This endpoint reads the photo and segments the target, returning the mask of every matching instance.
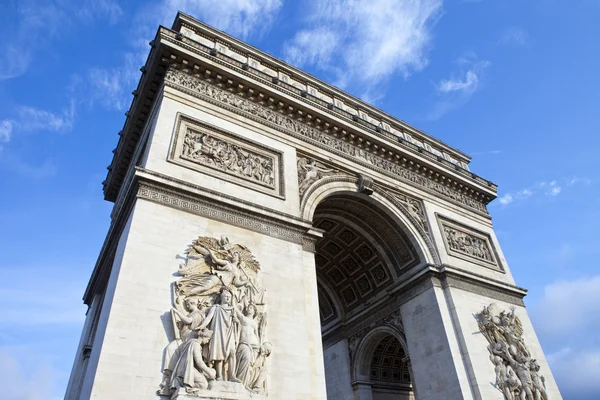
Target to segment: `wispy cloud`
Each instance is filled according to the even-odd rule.
[[[111,22],[115,22],[122,14],[122,10],[116,1],[110,0],[84,0],[77,2],[23,0],[11,3],[17,8],[18,19],[0,29],[4,39],[0,49],[0,80],[15,78],[25,73],[38,51],[50,45],[51,40],[69,31],[74,24],[84,22],[88,23],[98,19],[106,18]]]
[[[0,143],[5,143],[10,141],[14,127],[14,121],[10,120],[4,120],[0,121]]]
[[[68,106],[59,112],[54,112],[30,106],[21,106],[17,108],[14,118],[0,121],[0,142],[9,142],[15,133],[22,132],[44,131],[61,132],[65,132],[69,131],[73,128],[75,117],[75,101],[71,99]]]
[[[555,197],[563,193],[563,189],[571,187],[575,185],[588,185],[592,182],[589,178],[574,177],[570,178],[557,180],[551,180],[538,182],[527,188],[519,190],[520,191],[506,193],[499,197],[498,201],[501,205],[506,206],[514,202],[525,200],[535,196],[544,196]]]
[[[518,27],[508,27],[499,40],[499,44],[524,46],[524,45],[528,44],[529,40],[529,36],[527,32],[522,29]]]
[[[376,92],[384,89],[379,85],[396,73],[409,76],[412,72],[422,70],[428,63],[427,54],[432,35],[431,31],[442,10],[442,0],[405,1],[387,0],[311,0],[305,9],[311,10],[306,20],[304,28],[297,32],[293,38],[284,44],[283,53],[286,60],[299,67],[312,66],[334,74],[338,86],[345,88],[352,84],[367,97],[377,96]]]
[[[52,398],[49,394],[55,391],[57,376],[59,373],[48,361],[38,357],[38,362],[34,361],[36,357],[28,350],[4,346],[0,348],[0,373],[5,384],[3,390],[3,397],[15,400],[35,400]]]
[[[170,26],[179,10],[230,34],[244,39],[252,35],[263,35],[270,27],[282,5],[282,0],[265,0],[259,1],[237,0],[162,0],[156,3],[147,5],[133,17],[133,22],[130,34],[130,50],[122,55],[122,64],[114,66],[97,66],[89,70],[84,77],[74,77],[75,85],[77,93],[85,93],[79,97],[90,103],[98,103],[109,109],[124,110],[128,108],[131,101],[131,92],[135,87],[140,75],[139,69],[144,63],[150,49],[147,43],[153,39],[159,25]],[[91,97],[86,94],[93,93]]]
[[[470,155],[494,155],[499,154],[503,151],[499,150],[486,150],[488,151],[483,151],[469,152]]]
[[[480,89],[487,70],[491,64],[489,61],[479,60],[474,53],[470,53],[456,61],[459,67],[459,72],[455,73],[451,78],[442,80],[435,85],[438,99],[431,113],[429,114],[428,119],[438,119],[450,111],[454,109],[462,106],[469,101],[472,96]]]

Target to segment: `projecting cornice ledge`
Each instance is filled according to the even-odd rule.
[[[152,49],[145,66],[141,68],[142,76],[126,119],[105,184],[105,199],[115,201],[125,179],[126,172],[141,135],[149,119],[151,109],[162,87],[167,70],[178,70],[196,79],[201,79],[242,99],[253,101],[310,127],[336,140],[357,147],[363,154],[374,156],[373,161],[398,163],[438,181],[446,190],[456,191],[484,205],[496,197],[496,185],[470,172],[467,168],[468,156],[390,116],[322,82],[224,34],[199,24],[193,39],[178,32],[161,27],[151,44]],[[250,60],[270,62],[271,69],[249,64]],[[302,77],[301,81],[285,82],[277,77],[282,76]],[[180,15],[178,19],[180,30],[185,19]],[[342,105],[341,100],[353,105],[349,107]],[[316,92],[309,91],[314,86]]]

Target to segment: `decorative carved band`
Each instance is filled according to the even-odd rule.
[[[444,242],[448,254],[490,268],[504,272],[504,270],[500,263],[491,239],[490,235],[447,219],[438,215],[438,219]]]
[[[384,158],[374,152],[366,150],[341,139],[336,138],[306,124],[300,122],[279,112],[263,106],[250,100],[212,85],[196,77],[170,67],[165,76],[166,85],[174,87],[189,94],[272,127],[281,131],[347,158],[351,156],[353,161],[372,169],[379,171],[409,184],[441,196],[446,199],[461,204],[479,212],[487,214],[487,209],[483,203],[429,177],[429,174],[420,174]]]
[[[264,217],[250,214],[247,210],[237,209],[232,206],[217,203],[213,200],[194,197],[165,188],[154,183],[140,182],[137,197],[149,200],[157,203],[162,204],[188,212],[224,222],[260,233],[298,244],[303,244],[304,231],[286,226],[274,220],[268,219]]]
[[[280,197],[284,197],[284,190],[282,153],[258,143],[249,140],[206,123],[178,113],[169,161],[202,172],[209,170],[209,174],[246,187]]]

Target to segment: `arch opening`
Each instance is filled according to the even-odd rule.
[[[313,216],[313,226],[323,231],[323,236],[317,241],[315,259],[327,386],[329,400],[353,398],[358,399],[367,398],[373,400],[414,399],[409,360],[404,341],[387,329],[369,339],[368,348],[351,349],[351,337],[372,314],[390,311],[389,292],[398,282],[405,271],[424,262],[423,251],[415,245],[415,238],[410,236],[410,231],[386,204],[363,194],[347,191],[341,191],[329,194],[315,206]],[[355,373],[358,363],[362,365],[360,374]]]

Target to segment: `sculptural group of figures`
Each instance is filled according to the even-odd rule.
[[[163,365],[163,379],[158,394],[169,396],[183,389],[188,393],[198,393],[209,390],[210,381],[228,381],[242,384],[249,392],[266,393],[266,359],[271,353],[273,345],[265,339],[267,316],[264,310],[264,291],[259,288],[257,278],[260,266],[248,249],[240,245],[231,245],[226,238],[216,239],[208,237],[200,237],[188,248],[186,263],[181,265],[178,273],[183,277],[174,284],[174,305],[172,312],[175,339],[166,347]]]
[[[515,308],[511,307],[511,312],[503,311],[499,313],[495,304],[483,308],[482,312],[478,314],[480,330],[490,343],[488,347],[490,354],[490,359],[494,365],[496,376],[496,386],[504,395],[506,400],[548,400],[544,378],[540,373],[540,367],[536,360],[531,358],[531,354],[524,342],[522,325],[515,313]]]
[[[493,261],[491,253],[485,241],[479,238],[470,236],[460,232],[458,232],[448,227],[444,227],[448,240],[449,247],[455,250],[460,251],[481,259],[488,261]]]
[[[213,166],[225,171],[242,175],[272,186],[274,182],[273,160],[267,157],[263,157],[243,150],[240,147],[214,137],[208,134],[196,132],[188,130],[185,135],[182,147],[182,157],[205,164]]]

